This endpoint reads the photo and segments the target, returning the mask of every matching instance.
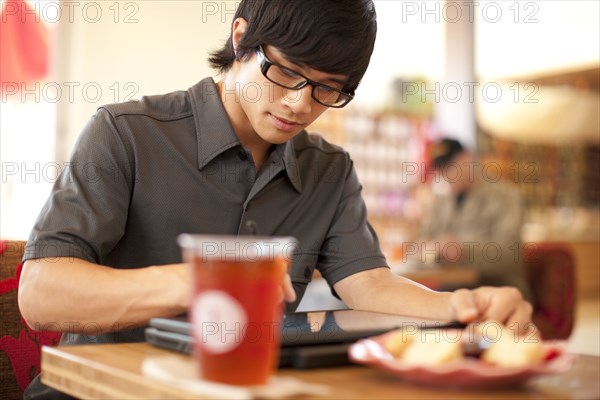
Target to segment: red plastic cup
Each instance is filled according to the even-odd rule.
[[[277,367],[283,306],[281,295],[281,286],[292,255],[297,246],[297,241],[290,237],[246,237],[184,234],[179,237],[179,243],[182,248],[184,260],[192,266],[193,294],[189,313],[193,328],[194,344],[194,353],[197,358],[202,379],[234,385],[258,385],[266,383]]]

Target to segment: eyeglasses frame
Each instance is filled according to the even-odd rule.
[[[315,81],[292,69],[279,64],[269,59],[262,46],[258,46],[256,53],[257,53],[259,65],[261,72],[266,79],[275,84],[286,89],[295,90],[299,90],[309,85],[312,87],[311,96],[316,102],[324,106],[332,108],[341,108],[346,106],[354,97],[354,95]],[[296,86],[292,87],[286,86],[269,78],[267,74],[269,68],[273,65],[292,72],[302,78],[305,81]],[[325,104],[313,95],[317,87],[325,87],[330,90],[332,90],[340,94],[346,101],[338,105]]]

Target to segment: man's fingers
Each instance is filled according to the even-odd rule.
[[[489,299],[489,305],[484,309],[483,314],[484,319],[489,320],[496,320],[508,326],[511,319],[524,323],[529,321],[529,318],[525,319],[519,319],[525,317],[526,309],[520,310],[522,304],[526,304],[523,300],[521,293],[516,288],[510,287],[499,287],[492,291],[487,290],[488,288],[475,289],[476,294],[484,297],[491,296]]]
[[[514,330],[520,335],[524,335],[531,336],[529,335],[539,336],[539,332],[535,326],[531,321],[531,317],[533,312],[533,308],[528,302],[522,301],[521,303],[514,311],[505,324],[510,327]],[[532,332],[533,330],[538,332]]]
[[[455,319],[461,322],[466,323],[474,321],[478,317],[479,313],[476,302],[476,299],[472,291],[465,289],[459,289],[452,293],[451,300],[452,314]]]
[[[500,287],[496,288],[483,287],[473,290],[481,313],[481,319],[497,321],[501,323],[520,335],[530,335],[532,327],[535,328],[531,320],[533,309],[530,303],[526,302],[518,289],[511,287]]]
[[[289,262],[283,259],[278,259],[275,260],[279,268],[281,268],[284,273],[284,277],[282,283],[282,300],[289,302],[294,302],[296,299],[296,294],[291,281],[291,278],[287,271],[289,270]]]
[[[472,290],[461,289],[452,293],[451,300],[452,314],[455,319],[464,323],[474,322],[475,320],[482,321],[496,321],[508,327],[516,333],[522,336],[525,335],[531,338],[539,337],[539,332],[531,321],[533,309],[530,303],[523,300],[521,293],[515,288],[511,287],[482,287]]]
[[[282,288],[283,286],[283,291],[284,299],[288,302],[294,302],[296,299],[296,294],[292,284],[291,279],[289,274],[285,274],[283,283]]]

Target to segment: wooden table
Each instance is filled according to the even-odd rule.
[[[353,399],[364,398],[459,399],[600,399],[600,357],[579,355],[573,367],[565,374],[537,378],[520,388],[492,391],[471,391],[432,389],[410,384],[376,369],[358,366],[350,366],[322,369],[302,370],[282,369],[277,375],[295,377],[306,382],[324,384],[332,389],[331,395],[324,398]],[[77,397],[102,399],[117,398],[142,398],[146,399],[199,398],[191,394],[148,378],[141,373],[142,362],[148,357],[169,355],[180,358],[192,367],[194,361],[189,357],[153,347],[145,343],[89,345],[50,348],[44,347],[42,353],[42,381],[48,385]]]

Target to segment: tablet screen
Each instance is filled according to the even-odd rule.
[[[402,328],[417,329],[446,328],[451,326],[438,321],[382,313],[354,310],[336,310],[326,311],[317,311],[290,313],[285,314],[281,326],[281,346],[286,347],[353,342],[359,339],[380,334],[395,329]],[[155,318],[150,321],[150,326],[163,331],[172,332],[183,335],[191,336],[191,323],[183,316],[176,318]]]
[[[351,343],[363,338],[380,334],[398,328],[415,330],[422,329],[461,327],[454,324],[445,324],[437,321],[380,313],[352,310],[336,310],[332,311],[316,311],[292,313],[285,314],[281,327],[281,344],[279,367],[309,368],[324,367],[349,364],[347,350]],[[185,315],[177,318],[155,318],[150,321],[150,326],[146,330],[146,340],[153,345],[188,354],[192,352],[193,344],[191,324]]]

